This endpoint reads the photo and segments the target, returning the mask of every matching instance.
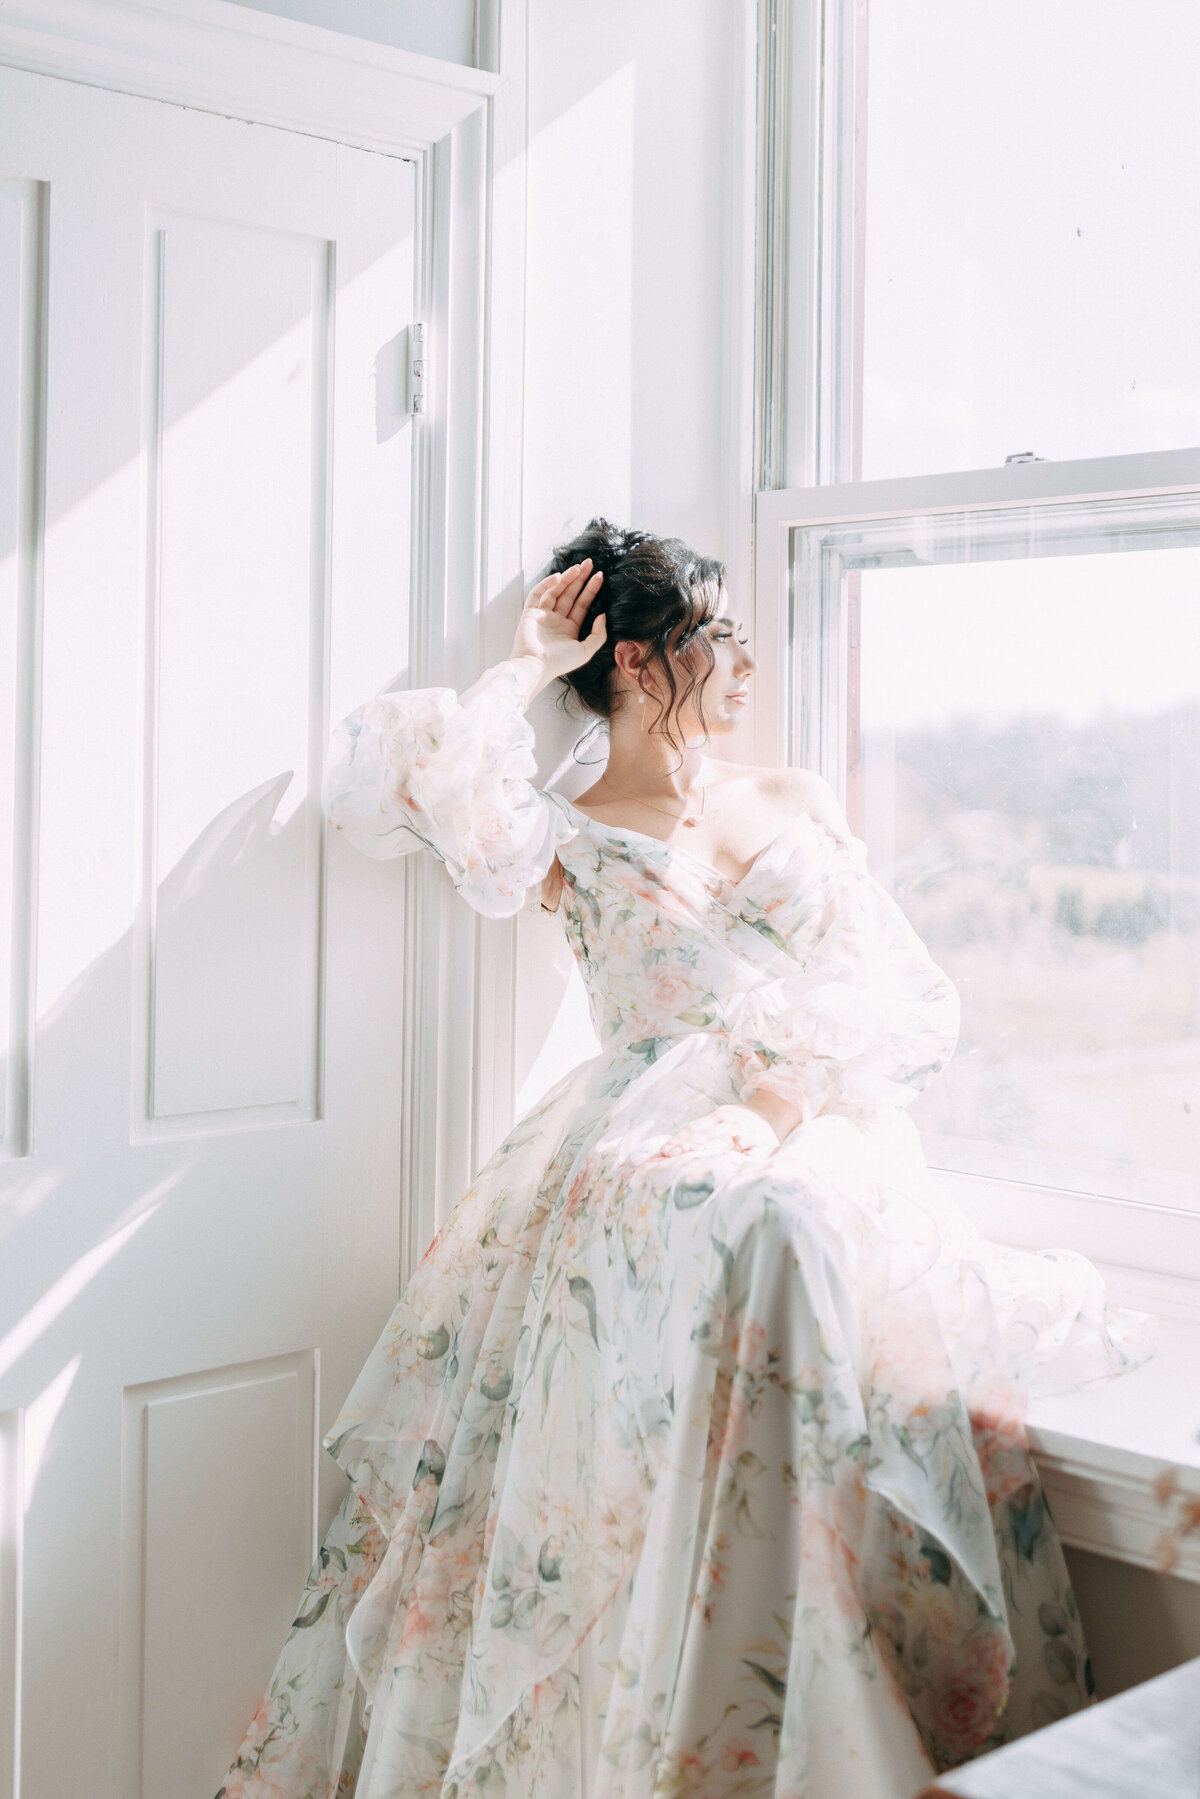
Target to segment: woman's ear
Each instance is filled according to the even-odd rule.
[[[622,639],[616,645],[614,651],[614,661],[618,671],[625,681],[636,687],[642,686],[642,669],[645,658],[646,646],[634,640]]]

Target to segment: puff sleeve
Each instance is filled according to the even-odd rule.
[[[954,985],[935,964],[894,899],[867,871],[865,844],[830,837],[825,867],[818,877],[792,948],[797,967],[747,992],[729,1031],[735,1078],[742,1101],[765,1088],[799,1109],[802,1123],[822,1113],[842,1114],[864,1122],[886,1108],[908,1105],[948,1061],[957,1040],[960,1006]]]
[[[528,889],[545,878],[559,845],[573,830],[563,811],[529,781],[535,770],[532,730],[525,715],[526,697],[518,677],[507,663],[499,663],[460,696],[447,687],[382,693],[350,714],[333,733],[324,771],[323,804],[333,827],[363,853],[382,860],[427,847],[442,860],[460,894],[485,917],[508,917],[521,909]]]

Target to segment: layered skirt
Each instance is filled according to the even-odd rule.
[[[1075,1254],[1031,1255],[990,1245],[936,1193],[908,1115],[894,1109],[872,1125],[818,1116],[779,1145],[746,1114],[718,1110],[736,1096],[715,1038],[699,1034],[642,1057],[601,1057],[570,1074],[503,1142],[425,1254],[325,1443],[351,1483],[314,1568],[271,1685],[223,1789],[226,1799],[651,1799],[906,1799],[936,1772],[1075,1710],[1088,1699],[1089,1671],[1075,1601],[1021,1424],[1029,1390],[1115,1372],[1147,1353],[1145,1321],[1108,1311],[1097,1273]]]

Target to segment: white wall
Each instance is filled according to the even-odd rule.
[[[1200,1584],[1075,1549],[1065,1552],[1086,1635],[1100,1699],[1105,1699],[1200,1655]]]
[[[748,492],[748,454],[742,455],[744,279],[753,223],[743,204],[744,71],[753,47],[743,40],[753,13],[734,0],[612,0],[531,0],[525,547],[532,567],[550,545],[597,510],[645,528],[683,535],[705,549],[731,553],[746,516],[736,499]]]
[[[234,0],[238,3],[310,24],[322,26],[389,45],[470,66],[474,58],[475,0]]]
[[[530,0],[524,540],[526,570],[533,576],[552,548],[598,512],[622,524],[683,537],[700,550],[727,560],[734,592],[748,595],[750,535],[755,7],[736,0]],[[517,1084],[521,1109],[589,1048],[582,999],[557,922],[521,920]],[[569,754],[571,738],[546,695],[535,712],[543,779]],[[594,774],[561,781],[568,793],[590,784]],[[549,1039],[546,1030],[565,1003],[567,1010]]]

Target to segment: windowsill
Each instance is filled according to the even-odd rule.
[[[1158,1545],[1169,1516],[1152,1491],[1154,1482],[1167,1466],[1185,1470],[1183,1484],[1200,1491],[1200,1318],[1163,1317],[1158,1352],[1143,1366],[1113,1379],[1030,1404],[1029,1435],[1059,1535],[1065,1544],[1148,1568],[1158,1568]],[[1200,1583],[1200,1534],[1183,1539],[1172,1574]]]

